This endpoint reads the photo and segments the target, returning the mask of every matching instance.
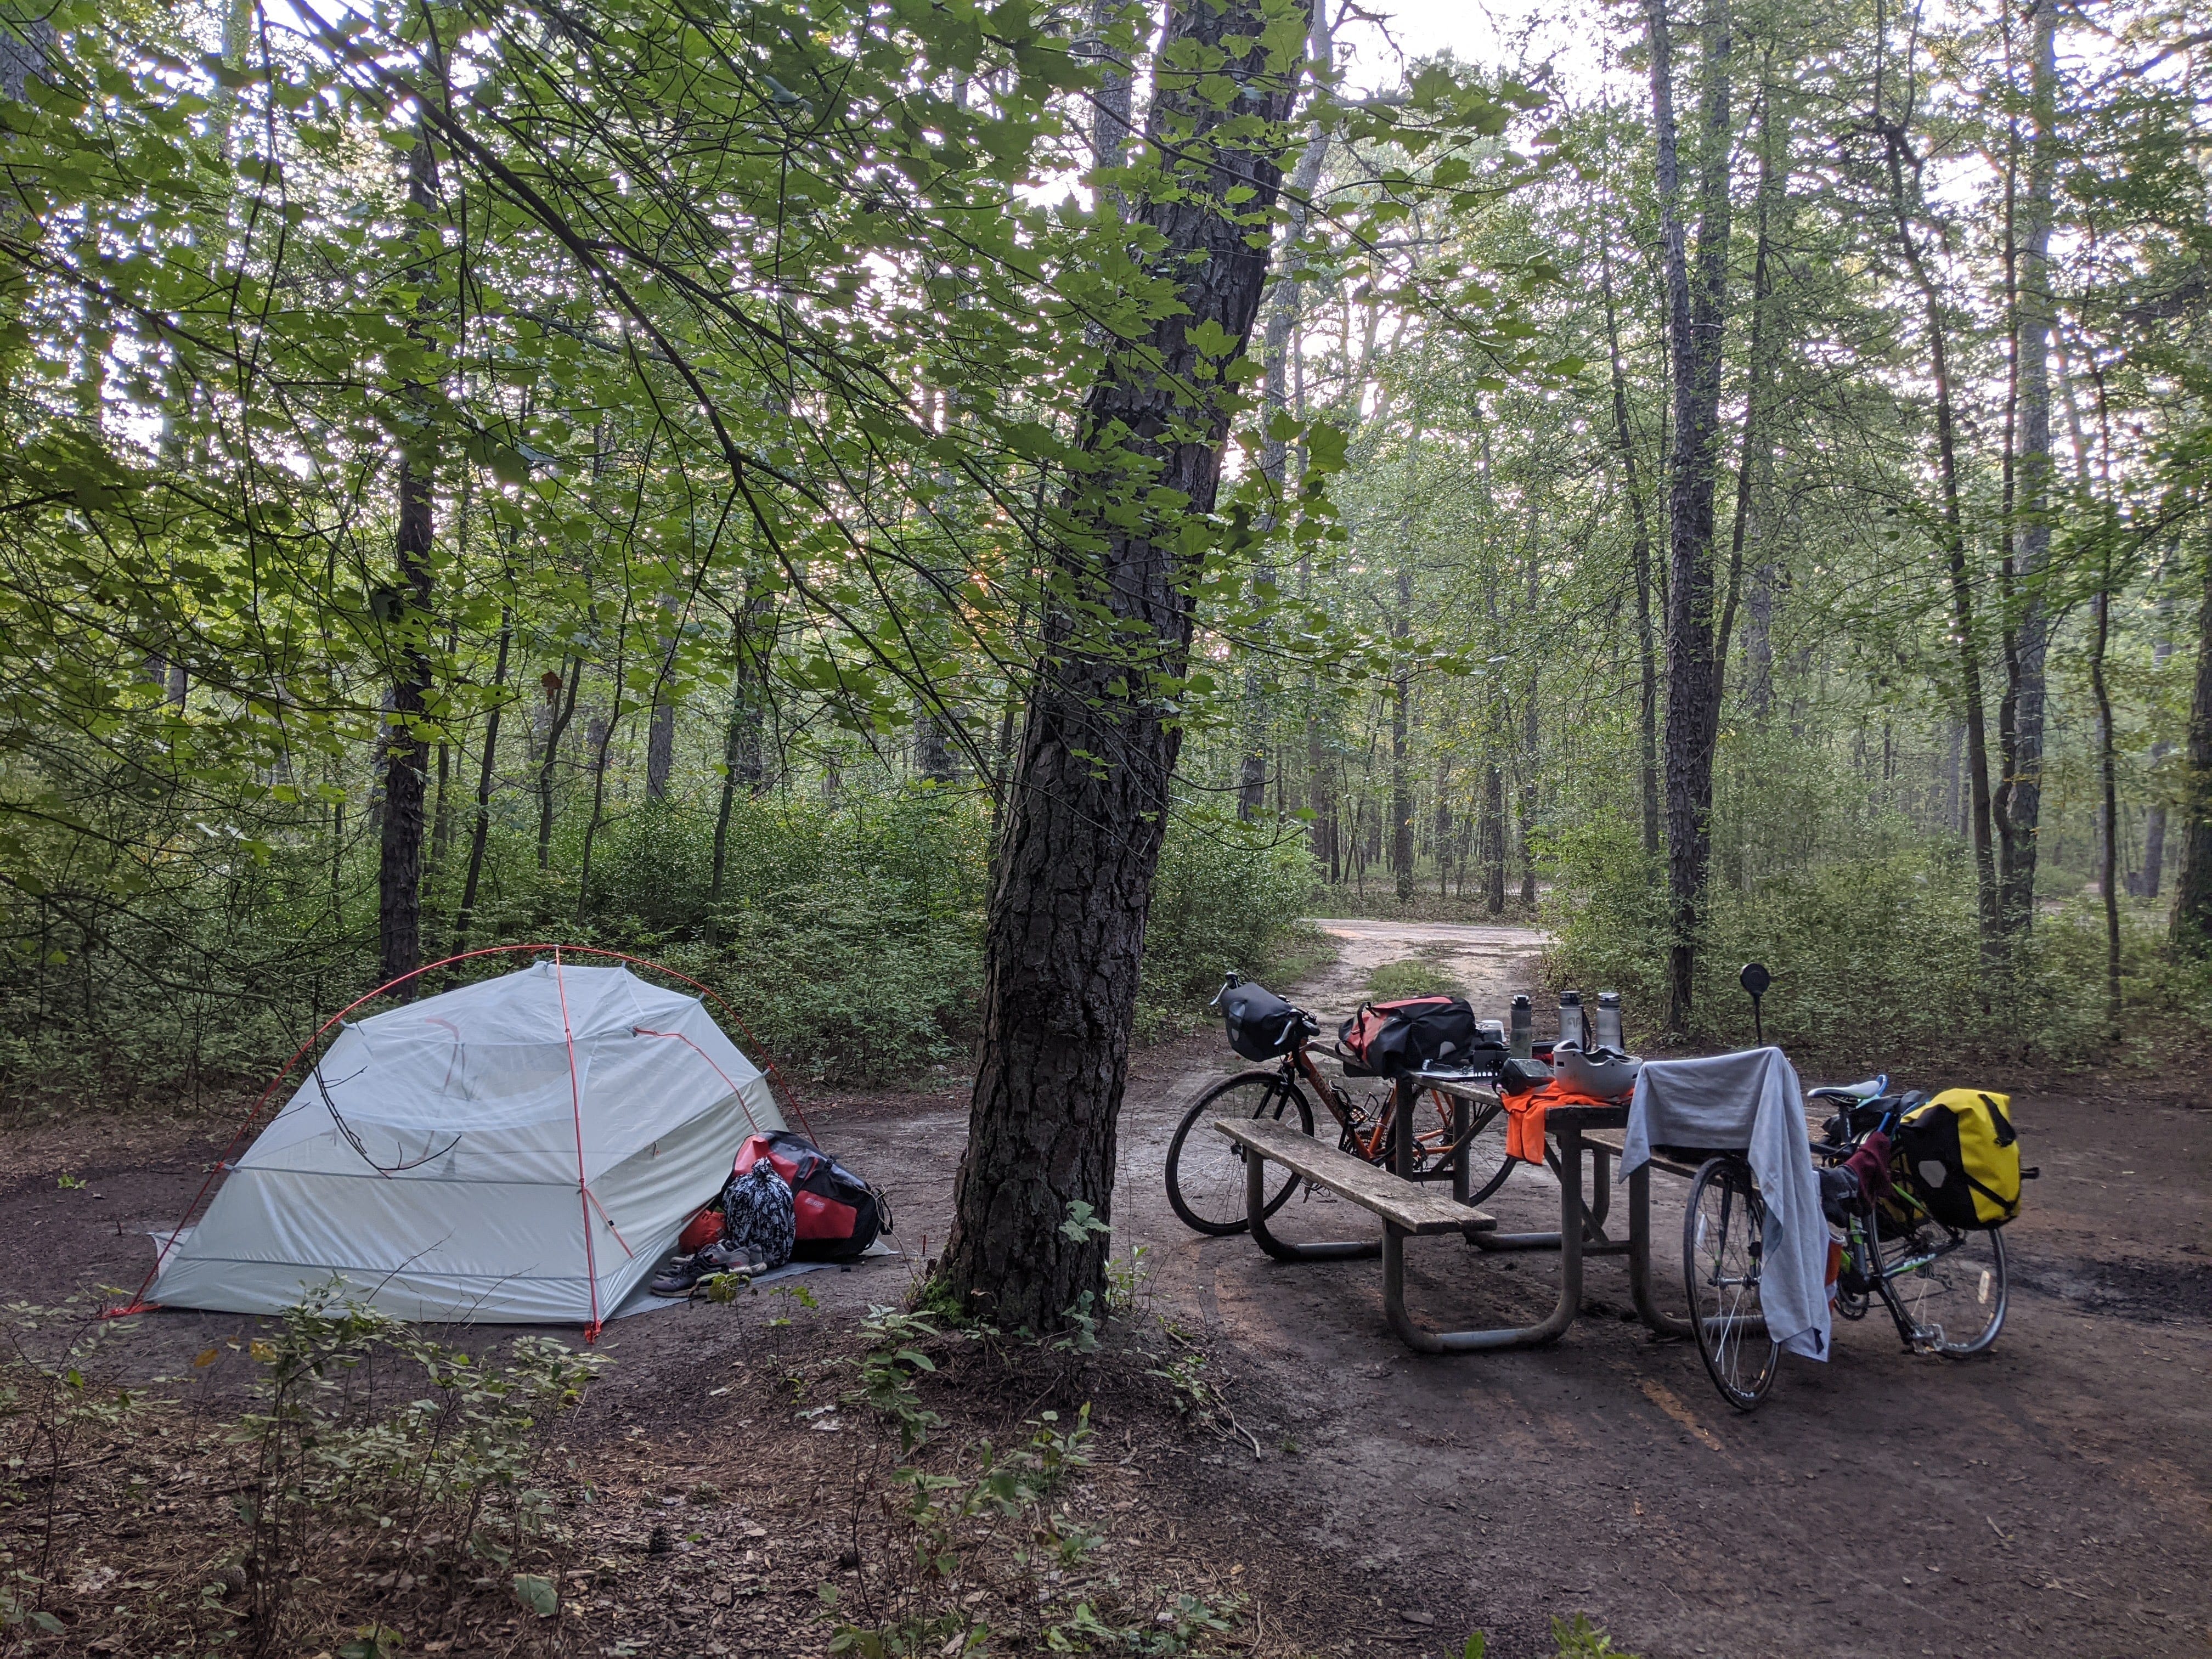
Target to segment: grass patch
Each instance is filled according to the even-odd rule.
[[[1407,957],[1380,964],[1371,971],[1365,984],[1368,1000],[1382,1001],[1434,994],[1464,995],[1467,988],[1462,981],[1437,961],[1421,957]]]

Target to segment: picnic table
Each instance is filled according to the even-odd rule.
[[[1673,1336],[1690,1335],[1690,1323],[1657,1309],[1651,1294],[1649,1166],[1630,1175],[1626,1237],[1616,1239],[1605,1231],[1611,1200],[1610,1170],[1628,1122],[1628,1105],[1551,1107],[1546,1115],[1547,1161],[1559,1180],[1561,1214],[1558,1231],[1502,1233],[1496,1219],[1466,1202],[1470,1189],[1467,1127],[1473,1106],[1498,1103],[1486,1080],[1460,1073],[1415,1073],[1397,1080],[1397,1121],[1408,1123],[1421,1091],[1435,1089],[1454,1102],[1456,1141],[1450,1198],[1416,1179],[1412,1165],[1413,1136],[1395,1135],[1393,1168],[1387,1170],[1273,1120],[1218,1119],[1213,1127],[1245,1149],[1248,1212],[1253,1238],[1270,1257],[1287,1262],[1382,1257],[1386,1315],[1395,1332],[1416,1352],[1443,1354],[1524,1347],[1550,1343],[1563,1334],[1582,1311],[1583,1260],[1589,1255],[1626,1255],[1634,1311],[1655,1332]],[[1404,1239],[1456,1231],[1480,1254],[1554,1250],[1559,1256],[1559,1296],[1548,1316],[1534,1325],[1443,1333],[1416,1326],[1405,1305]],[[1381,1238],[1300,1243],[1279,1238],[1267,1226],[1265,1165],[1272,1161],[1376,1216],[1382,1223]],[[1595,1193],[1583,1183],[1586,1152]]]

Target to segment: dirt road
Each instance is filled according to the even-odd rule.
[[[2212,1107],[2201,1086],[2162,1098],[2060,1087],[2021,1091],[2014,1113],[2043,1176],[2014,1229],[2011,1317],[1992,1355],[1964,1364],[1905,1356],[1879,1318],[1839,1327],[1833,1363],[1788,1362],[1765,1408],[1737,1417],[1713,1395],[1693,1351],[1617,1319],[1585,1319],[1548,1351],[1432,1359],[1411,1356],[1385,1328],[1376,1263],[1277,1266],[1243,1238],[1198,1239],[1171,1217],[1158,1178],[1167,1138],[1186,1103],[1237,1060],[1205,1035],[1139,1057],[1122,1123],[1115,1212],[1118,1243],[1144,1248],[1143,1310],[1198,1334],[1258,1451],[1200,1446],[1152,1467],[1158,1501],[1206,1519],[1215,1543],[1276,1560],[1267,1577],[1308,1650],[1452,1656],[1478,1626],[1506,1659],[1550,1653],[1549,1620],[1586,1611],[1627,1651],[1660,1656],[2124,1656],[2203,1655],[2212,1640],[2212,1304],[2205,1196],[2212,1188]],[[131,1138],[54,1129],[0,1141],[0,1186],[15,1222],[0,1258],[0,1300],[136,1279],[143,1239],[202,1178],[206,1136],[155,1126]],[[844,1158],[896,1191],[901,1242],[919,1256],[943,1238],[966,1103],[946,1097],[812,1102],[815,1126]],[[1371,966],[1401,955],[1443,955],[1484,1007],[1527,983],[1539,941],[1526,929],[1331,921],[1343,958],[1291,995],[1329,1019],[1348,1010]],[[1548,1260],[1482,1258],[1455,1241],[1420,1240],[1410,1249],[1409,1296],[1418,1316],[1444,1328],[1523,1322],[1550,1304]],[[702,1304],[615,1325],[612,1412],[684,1385],[719,1313]],[[896,1261],[811,1280],[836,1317],[902,1294],[908,1272]],[[169,1313],[144,1326],[148,1365],[173,1365],[237,1320]],[[1556,1190],[1523,1170],[1488,1205],[1510,1226],[1554,1224]],[[1286,1233],[1341,1234],[1364,1217],[1305,1200],[1285,1212]],[[1600,1261],[1588,1273],[1590,1307],[1626,1306],[1623,1267]],[[55,1170],[73,1169],[88,1187],[57,1191]]]

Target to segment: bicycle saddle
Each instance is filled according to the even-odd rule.
[[[1810,1097],[1857,1102],[1878,1097],[1885,1091],[1888,1081],[1887,1074],[1878,1074],[1864,1081],[1845,1085],[1820,1085],[1807,1091]]]

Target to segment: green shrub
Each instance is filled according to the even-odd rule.
[[[1138,1032],[1148,1040],[1190,1024],[1232,967],[1254,978],[1292,977],[1307,963],[1326,957],[1327,945],[1301,923],[1316,892],[1316,876],[1303,832],[1271,822],[1241,823],[1230,817],[1194,811],[1174,820],[1165,838],[1154,890],[1139,994]]]
[[[2041,915],[2030,936],[2010,942],[2003,960],[1991,963],[1982,951],[1972,866],[1959,844],[1874,834],[1860,857],[1830,857],[1759,876],[1746,885],[1715,880],[1697,963],[1692,1041],[1700,1046],[1746,1046],[1754,1034],[1749,1002],[1735,981],[1746,961],[1765,962],[1775,980],[1763,1003],[1765,1033],[1800,1058],[1856,1072],[1880,1069],[1904,1054],[2080,1065],[2108,1055],[2102,911],[2093,898]],[[1632,826],[1594,824],[1554,842],[1558,880],[1546,915],[1553,934],[1544,971],[1549,984],[1622,989],[1632,1040],[1651,1043],[1666,1014],[1666,908],[1664,864],[1643,854]],[[2212,1019],[2207,977],[2165,958],[2154,916],[2124,912],[2122,985],[2133,1018],[2154,1012],[2170,1033],[2200,1033]]]

